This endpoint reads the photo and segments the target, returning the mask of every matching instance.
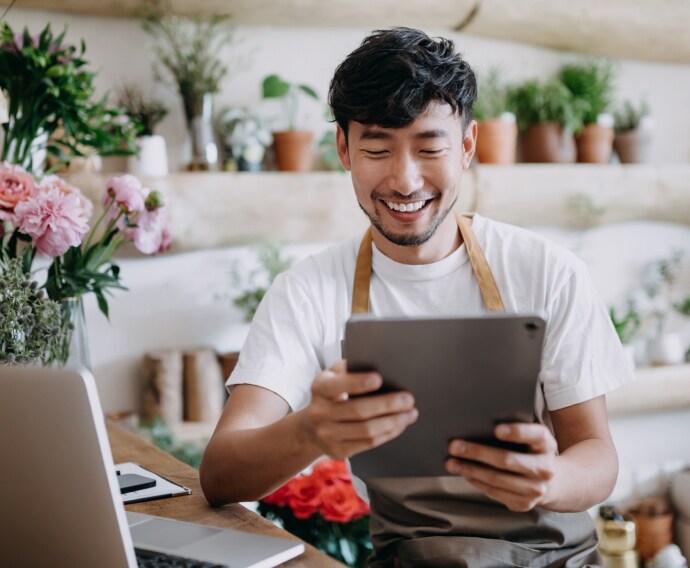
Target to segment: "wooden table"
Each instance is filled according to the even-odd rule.
[[[232,504],[217,508],[210,507],[203,495],[200,485],[198,473],[195,469],[139,438],[119,424],[107,421],[108,434],[115,463],[130,461],[134,462],[173,481],[192,489],[192,495],[127,505],[126,510],[182,520],[286,538],[298,539],[257,514],[238,504]],[[343,565],[305,543],[305,553],[284,565],[295,568],[308,567],[342,567]]]

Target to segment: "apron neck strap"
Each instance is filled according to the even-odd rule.
[[[487,310],[501,313],[505,310],[503,302],[494,278],[482,249],[470,224],[461,214],[455,212],[455,217],[464,243]],[[354,279],[352,303],[352,314],[368,313],[372,264],[372,231],[371,226],[365,234],[360,245],[357,260]]]

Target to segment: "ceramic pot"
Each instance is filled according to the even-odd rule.
[[[143,177],[162,177],[168,174],[168,164],[165,140],[161,135],[141,136],[136,140],[139,151],[139,156],[130,156],[128,159],[128,171],[135,175]]]
[[[609,163],[611,157],[614,134],[613,128],[600,126],[596,124],[587,124],[576,138],[577,152],[577,161],[580,163],[585,163],[604,164]]]
[[[576,150],[573,135],[564,129],[561,124],[554,122],[535,124],[527,128],[523,134],[522,141],[522,158],[523,162],[540,163],[574,163],[576,158]]]
[[[273,132],[276,160],[277,166],[280,171],[308,171],[312,170],[313,154],[312,148],[314,136],[310,131],[291,130],[287,131]]]
[[[514,164],[516,159],[517,133],[517,127],[514,120],[511,122],[499,118],[480,122],[478,124],[477,153],[477,157],[480,163],[487,164]]]
[[[651,162],[652,146],[653,139],[651,133],[647,130],[635,129],[630,131],[618,133],[614,136],[613,145],[621,163],[626,164],[645,164]]]
[[[673,517],[672,513],[650,516],[644,515],[633,515],[636,526],[637,543],[636,548],[641,559],[645,561],[653,557],[664,547],[672,543],[672,537]]]

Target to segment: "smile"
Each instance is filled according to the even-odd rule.
[[[406,203],[398,203],[384,200],[384,202],[388,208],[395,211],[404,212],[413,212],[417,211],[421,209],[426,205],[429,200],[425,200]]]

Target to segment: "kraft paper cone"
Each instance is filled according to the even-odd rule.
[[[145,420],[151,420],[158,416],[169,426],[174,426],[183,420],[183,376],[182,353],[178,350],[160,350],[146,353],[144,359],[145,387],[143,405],[143,416]]]
[[[184,416],[186,421],[216,422],[221,414],[224,402],[224,395],[222,371],[215,352],[211,349],[199,349],[191,351],[186,351],[183,356],[184,368]]]

